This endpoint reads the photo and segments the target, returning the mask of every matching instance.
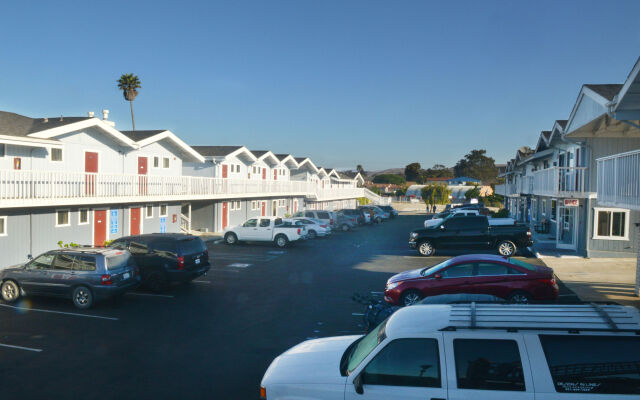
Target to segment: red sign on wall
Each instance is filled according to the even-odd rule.
[[[579,200],[577,199],[564,199],[564,206],[567,207],[578,207],[579,205]]]
[[[21,158],[16,157],[13,161],[14,161],[13,165],[15,170],[20,170],[21,168]]]

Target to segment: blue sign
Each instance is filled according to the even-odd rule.
[[[115,235],[118,231],[118,210],[110,210],[110,233]]]
[[[166,231],[166,217],[161,217],[160,220],[160,231],[161,233],[165,233]]]

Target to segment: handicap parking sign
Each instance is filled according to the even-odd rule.
[[[165,233],[166,231],[166,217],[161,217],[160,220],[160,231],[161,233]]]
[[[110,210],[110,233],[115,235],[118,231],[118,210]]]

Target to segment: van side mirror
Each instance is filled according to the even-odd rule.
[[[353,383],[355,390],[356,393],[358,394],[362,394],[364,393],[363,386],[363,381],[362,374],[360,374],[354,378]]]

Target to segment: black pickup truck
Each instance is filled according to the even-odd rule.
[[[442,224],[432,227],[414,230],[410,233],[409,246],[424,256],[430,256],[434,254],[436,249],[447,248],[455,249],[492,248],[497,250],[502,256],[513,256],[519,248],[527,247],[532,245],[531,232],[527,225],[522,224],[494,226],[490,225],[486,216],[466,216],[462,217],[445,219]]]

